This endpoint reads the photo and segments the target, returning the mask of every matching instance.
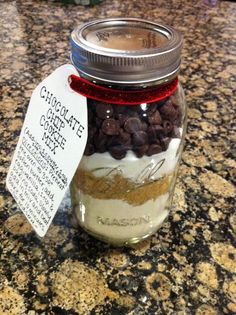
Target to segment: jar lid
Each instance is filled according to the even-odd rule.
[[[71,44],[72,48],[71,57],[73,63],[80,73],[95,80],[117,84],[131,85],[134,84],[148,84],[158,81],[167,81],[173,78],[178,72],[181,60],[182,36],[177,31],[170,27],[140,19],[132,18],[113,18],[98,20],[83,24],[75,29],[71,35]]]

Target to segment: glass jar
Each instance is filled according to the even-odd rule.
[[[125,245],[139,242],[156,232],[168,215],[174,190],[177,171],[183,147],[183,143],[186,127],[186,108],[183,91],[177,77],[179,69],[182,36],[172,28],[143,20],[127,18],[119,18],[94,21],[83,25],[74,30],[72,34],[72,51],[71,58],[81,78],[71,78],[71,88],[87,96],[88,114],[88,139],[86,149],[70,186],[73,209],[80,226],[90,234],[99,239],[114,245]]]

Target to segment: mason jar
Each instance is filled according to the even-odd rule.
[[[78,77],[71,76],[71,88],[87,97],[88,123],[88,139],[84,154],[71,183],[70,189],[74,214],[81,227],[96,238],[111,244],[120,246],[139,242],[156,232],[169,214],[186,128],[186,107],[183,90],[178,79],[181,56],[182,37],[177,31],[168,26],[133,18],[115,18],[98,20],[84,24],[73,31],[71,37],[71,59],[78,72]]]

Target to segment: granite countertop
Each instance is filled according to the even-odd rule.
[[[59,2],[26,0],[22,1],[1,1],[0,6],[1,65],[0,70],[0,116],[1,160],[0,233],[1,237],[0,250],[0,315],[72,314],[123,314],[146,315],[171,314],[180,315],[189,314],[206,315],[236,314],[236,250],[235,246],[236,226],[235,201],[233,181],[236,175],[235,122],[236,86],[235,77],[235,50],[236,16],[236,3],[219,1],[213,6],[204,1],[105,0],[102,4],[92,7],[66,5]],[[70,203],[66,197],[45,238],[41,240],[35,234],[5,187],[5,178],[18,137],[32,90],[47,75],[54,69],[69,60],[69,34],[77,24],[98,17],[112,17],[116,16],[139,17],[172,25],[184,34],[183,64],[180,78],[184,86],[189,107],[189,121],[187,138],[174,199],[172,214],[157,234],[140,244],[127,248],[116,249],[95,240],[84,232],[73,227],[69,219]]]

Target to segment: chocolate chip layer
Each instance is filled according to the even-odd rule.
[[[161,152],[167,150],[169,143],[172,138],[180,138],[179,128],[182,122],[182,112],[180,107],[169,99],[158,102],[133,106],[128,106],[108,104],[88,99],[88,140],[84,155],[91,155],[97,152],[102,153],[109,152],[112,157],[119,160],[125,157],[128,150],[131,150],[140,158],[145,155],[150,156]]]

